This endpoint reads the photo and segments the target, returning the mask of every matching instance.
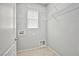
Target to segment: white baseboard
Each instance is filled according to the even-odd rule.
[[[38,47],[36,47],[34,48],[21,50],[17,51],[17,53],[20,53],[24,51],[28,51],[40,48],[45,47],[47,47],[51,52],[56,54],[56,56],[60,56],[60,54],[59,54],[53,49],[52,49],[49,47],[45,45]]]
[[[51,48],[48,46],[46,46],[48,49],[56,54],[56,56],[61,56],[56,50]]]
[[[24,51],[28,51],[40,48],[45,47],[47,46],[45,45],[43,45],[41,46],[29,49],[26,49],[17,51],[17,53],[23,52]]]

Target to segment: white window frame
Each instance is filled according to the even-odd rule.
[[[27,11],[27,28],[39,28],[39,24],[38,21],[39,23],[38,19],[39,15],[38,10],[33,8],[29,8]]]

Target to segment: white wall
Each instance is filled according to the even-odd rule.
[[[76,8],[78,9],[71,11],[67,11],[74,8],[77,6],[79,6],[78,4],[49,4],[48,7],[48,47],[49,45],[52,49],[53,48],[61,55],[69,56],[70,55],[78,55],[79,57],[79,8]]]
[[[15,27],[14,23],[15,24],[14,18],[16,17],[14,16],[15,10],[15,4],[1,3],[0,4],[0,55],[3,55],[10,47],[13,43],[16,36]]]
[[[27,4],[22,3],[24,4],[17,4],[17,12],[16,10],[17,14],[16,12],[17,16],[17,30],[18,34],[17,35],[19,39],[18,40],[18,50],[31,49],[32,48],[39,47],[40,46],[40,42],[41,40],[45,40],[45,42],[47,38],[45,37],[47,37],[46,34],[46,16],[45,18],[46,13],[45,15],[46,11],[45,7],[41,6],[43,5],[34,4],[30,4],[26,3]],[[32,29],[27,28],[27,21],[26,23],[27,19],[26,16],[27,18],[27,9],[29,8],[33,8],[38,9],[39,15],[39,26],[41,26],[37,29],[33,28],[35,29],[32,28]],[[24,34],[19,34],[20,31],[24,31]]]

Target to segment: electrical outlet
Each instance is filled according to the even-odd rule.
[[[44,41],[45,40],[41,41],[40,42],[41,45],[45,45],[47,43]]]

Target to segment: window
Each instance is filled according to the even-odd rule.
[[[36,9],[28,9],[27,14],[27,28],[38,28],[38,10]]]

